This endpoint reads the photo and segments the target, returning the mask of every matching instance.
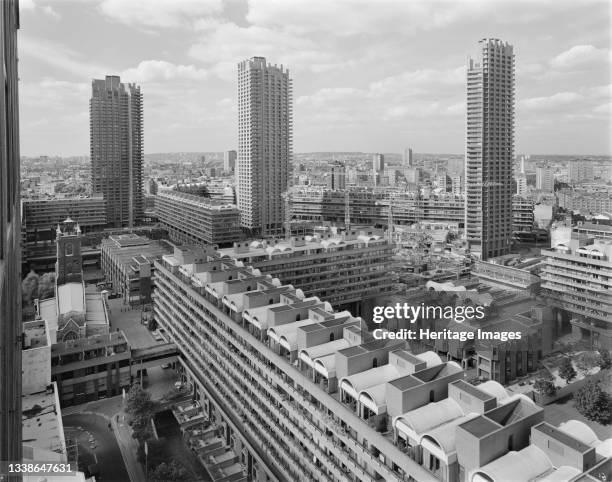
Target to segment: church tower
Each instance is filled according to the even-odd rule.
[[[71,282],[82,282],[82,276],[81,232],[80,227],[72,219],[68,218],[58,226],[56,233],[57,258],[56,269],[56,282],[58,286]]]

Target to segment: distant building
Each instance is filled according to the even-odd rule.
[[[577,184],[587,182],[594,182],[594,176],[593,161],[588,160],[584,159],[578,159],[576,160],[570,160],[568,167],[568,177],[569,183],[573,184]]]
[[[509,253],[512,230],[512,173],[514,161],[514,88],[515,72],[513,46],[497,39],[484,39],[479,42],[479,50],[477,56],[469,59],[467,73],[467,111],[465,223],[466,237],[472,252],[482,260]]]
[[[545,192],[554,192],[554,180],[555,182],[554,171],[550,165],[546,164],[547,165],[541,165],[536,167],[536,189]]]
[[[143,126],[142,122],[143,108],[140,87],[135,84],[121,84],[119,76],[106,76],[104,80],[93,79],[92,84],[92,96],[90,102],[90,145],[92,192],[103,194],[106,201],[107,221],[111,227],[132,227],[142,219],[144,207],[143,188]]]
[[[595,214],[612,213],[612,193],[604,192],[595,192],[585,189],[563,189],[557,192],[559,207],[563,208],[569,211],[578,211],[584,214]]]
[[[517,189],[516,187],[516,193],[517,195],[522,197],[526,196],[528,191],[527,186],[527,179],[525,175],[524,174],[519,174],[516,178],[515,177]]]
[[[462,195],[463,193],[463,177],[461,176],[453,176],[451,179],[451,190],[452,194],[457,195]]]
[[[612,277],[612,239],[587,237],[579,234],[566,241],[562,240],[550,249],[541,251],[546,258],[542,271],[542,293],[549,301],[554,310],[559,313],[560,333],[566,333],[571,323],[571,331],[587,341],[595,348],[612,349],[612,298],[609,293],[609,281]]]
[[[534,205],[533,201],[517,195],[516,194],[513,198],[512,210],[513,208],[513,231],[531,231],[534,227]]]
[[[22,450],[21,405],[21,315],[21,271],[20,182],[19,122],[17,30],[19,26],[19,3],[15,1],[2,1],[0,5],[0,38],[2,46],[0,53],[3,68],[0,72],[2,91],[0,95],[0,358],[0,461],[21,461]]]
[[[332,164],[331,170],[330,183],[329,187],[333,190],[344,190],[346,186],[346,168],[344,164],[340,162],[336,162]]]
[[[414,166],[413,161],[413,152],[412,148],[406,148],[404,149],[403,162],[403,167],[405,168]]]
[[[124,234],[122,235],[112,235],[102,241],[101,246],[101,267],[107,281],[111,283],[113,292],[121,295],[125,304],[142,304],[151,302],[152,287],[152,268],[155,260],[168,253],[169,249],[159,242],[133,234]]]
[[[269,235],[282,234],[284,224],[284,204],[281,193],[286,192],[290,184],[293,149],[292,144],[293,125],[292,114],[292,83],[286,68],[269,65],[264,57],[254,57],[238,63],[238,114],[239,140],[236,173],[237,200],[241,218],[241,225],[255,234]]]
[[[224,171],[227,172],[234,172],[237,156],[237,152],[234,150],[230,150],[225,152],[224,153]]]
[[[221,200],[217,200],[173,191],[159,192],[155,199],[155,209],[161,226],[168,231],[171,240],[181,244],[208,244],[226,246],[230,245],[241,238],[240,219],[240,214],[235,204]]]

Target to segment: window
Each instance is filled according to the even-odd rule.
[[[71,243],[67,243],[65,246],[65,256],[72,256],[73,254],[73,244]]]

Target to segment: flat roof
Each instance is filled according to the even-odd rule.
[[[490,400],[496,398],[488,393],[487,393],[480,390],[476,387],[468,383],[463,380],[458,380],[452,383],[452,385],[456,386],[470,395],[475,397],[482,401]]]
[[[61,414],[60,407],[56,406],[56,399],[54,390],[46,390],[46,386],[40,391],[22,396],[22,442],[27,445],[37,448],[64,453],[65,451],[63,432],[63,428],[60,418],[57,414]],[[49,386],[55,387],[54,383]]]
[[[537,430],[553,438],[564,445],[579,451],[579,452],[583,453],[594,448],[568,434],[545,422],[543,422],[531,428],[533,430]]]
[[[477,437],[481,437],[494,431],[502,427],[500,425],[487,418],[483,416],[479,416],[460,425],[464,429],[473,435]]]
[[[402,377],[392,381],[388,383],[401,391],[403,391],[410,389],[423,384],[423,382],[419,380],[412,375],[409,375]]]

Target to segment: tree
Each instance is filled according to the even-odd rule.
[[[188,473],[186,469],[175,460],[173,460],[168,464],[163,462],[156,466],[156,467],[149,471],[149,479],[153,482],[164,482],[183,481],[188,479]]]
[[[576,359],[576,366],[580,372],[584,375],[588,373],[591,369],[599,365],[600,361],[600,355],[595,352],[588,351],[579,355]]]
[[[552,375],[545,369],[541,369],[534,383],[534,389],[539,393],[544,396],[553,396],[556,392],[557,388],[554,384]]]
[[[602,389],[599,383],[592,380],[588,380],[584,387],[577,391],[574,396],[576,410],[588,419],[603,424],[607,424],[610,420],[612,407],[611,406],[610,396]]]
[[[609,350],[601,349],[599,351],[600,358],[599,359],[599,367],[603,370],[608,369],[612,367],[612,358],[611,354]]]
[[[39,288],[40,276],[33,271],[30,271],[27,275],[22,282],[22,302],[23,306],[30,306],[37,295]]]
[[[569,384],[577,375],[570,358],[564,357],[562,362],[559,368],[559,376],[563,379]]]
[[[55,292],[55,273],[44,273],[40,279],[38,286],[38,298],[42,300],[48,298],[53,297]]]
[[[152,401],[149,393],[138,385],[135,385],[130,388],[126,398],[126,412],[131,416],[135,418],[139,418],[143,416],[151,416],[155,409],[155,402]]]

